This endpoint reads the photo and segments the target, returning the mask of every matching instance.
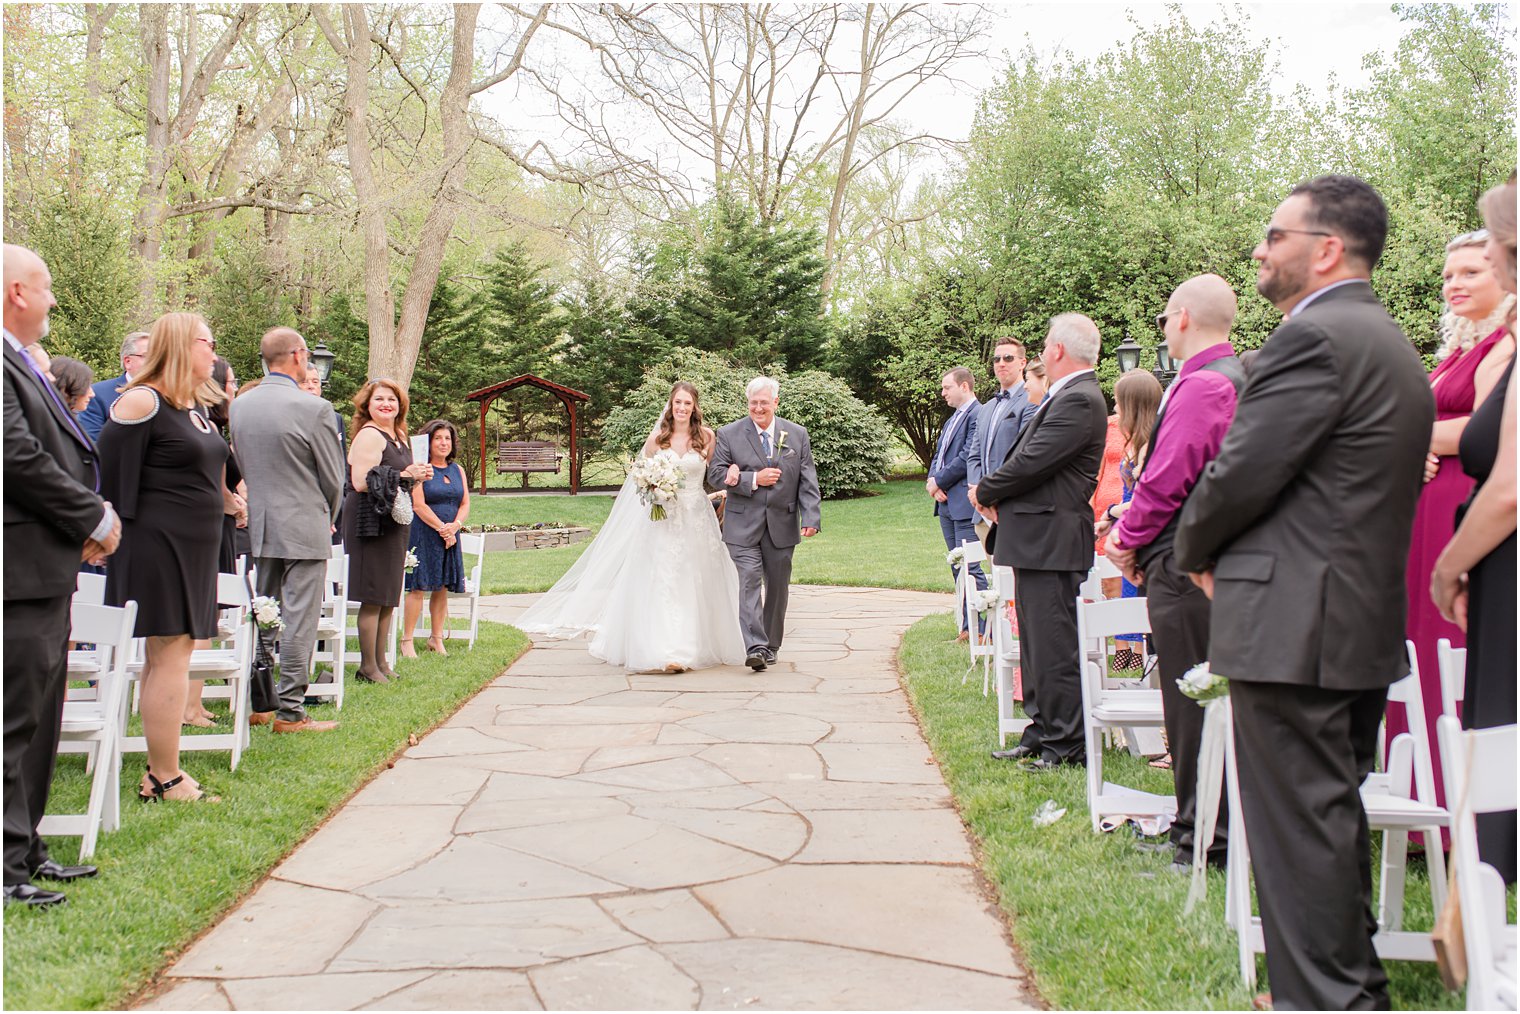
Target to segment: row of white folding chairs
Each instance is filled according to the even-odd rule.
[[[88,586],[85,594],[71,604],[71,639],[94,645],[86,651],[70,653],[72,661],[77,654],[81,677],[94,681],[91,693],[73,695],[65,701],[60,732],[60,753],[85,753],[91,782],[84,814],[47,814],[39,824],[39,834],[81,837],[80,859],[93,856],[100,832],[114,830],[120,826],[120,774],[122,763],[122,732],[126,707],[127,668],[138,605],[131,600],[121,608],[83,601],[92,592]],[[99,587],[103,595],[103,577]]]
[[[1405,642],[1411,672],[1388,688],[1388,701],[1404,705],[1409,731],[1398,735],[1388,749],[1384,769],[1367,777],[1360,790],[1369,830],[1383,833],[1376,912],[1378,928],[1373,944],[1384,959],[1434,961],[1435,953],[1430,931],[1411,931],[1402,929],[1409,834],[1424,833],[1433,914],[1439,914],[1446,901],[1446,869],[1440,834],[1451,822],[1449,809],[1436,801],[1434,773],[1434,750],[1426,720],[1417,655],[1412,642]],[[1240,806],[1230,807],[1226,900],[1226,918],[1237,933],[1241,974],[1248,986],[1255,983],[1255,954],[1265,950],[1260,918],[1252,915],[1250,902],[1248,829]],[[1444,639],[1438,647],[1443,706],[1453,711],[1460,698],[1466,650],[1454,649]],[[1238,777],[1231,726],[1226,731],[1226,781],[1231,796],[1238,798]],[[1448,806],[1453,797],[1447,788]],[[1438,721],[1455,716],[1446,713]]]
[[[229,751],[234,771],[251,740],[248,725],[248,674],[253,652],[253,629],[248,617],[250,600],[246,578],[236,574],[218,574],[217,601],[225,606],[219,619],[220,646],[197,649],[190,656],[190,678],[198,680],[225,680],[227,686],[206,688],[206,697],[224,697],[230,701],[232,726],[229,732],[182,736],[180,751]],[[103,664],[100,650],[70,652],[69,675],[70,680],[95,680]],[[101,605],[104,595],[104,577],[82,572],[76,580],[75,604]],[[140,681],[145,663],[144,639],[133,637],[125,659],[128,684]],[[126,735],[128,716],[137,709],[124,707],[120,716],[122,753],[145,753],[146,737]],[[99,695],[95,691],[69,692],[75,701]],[[75,636],[74,641],[88,643],[91,639]],[[128,692],[135,702],[135,685]]]
[[[1515,1010],[1520,996],[1517,986],[1517,927],[1507,919],[1507,890],[1499,872],[1479,859],[1475,815],[1515,811],[1520,798],[1517,788],[1517,729],[1515,725],[1463,731],[1457,718],[1446,713],[1437,719],[1437,737],[1450,816],[1451,849],[1468,972],[1466,1002],[1467,1010]]]

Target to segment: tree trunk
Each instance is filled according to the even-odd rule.
[[[139,203],[133,248],[143,266],[139,290],[139,315],[147,320],[155,316],[156,265],[160,257],[167,181],[169,133],[169,76],[171,55],[168,28],[169,5],[142,4],[139,12],[140,32],[147,79],[144,112],[145,143],[144,174],[139,190]]]
[[[870,92],[877,40],[873,40],[871,30],[876,4],[867,4],[862,22],[860,46],[860,79],[855,98],[850,107],[848,125],[840,152],[839,161],[826,229],[824,251],[825,268],[821,288],[825,302],[830,304],[839,269],[837,250],[844,201],[854,171],[851,165]],[[890,19],[881,31],[881,42],[890,31]]]

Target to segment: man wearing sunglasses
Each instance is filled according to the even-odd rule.
[[[999,386],[999,392],[979,408],[967,456],[967,499],[975,503],[976,487],[983,476],[996,470],[1003,462],[1027,422],[1037,409],[1026,394],[1023,375],[1027,362],[1024,345],[1013,337],[1001,337],[996,340],[992,358],[993,372]],[[984,541],[990,527],[985,516],[978,513],[975,528],[977,536]]]
[[[1374,188],[1351,176],[1323,176],[1297,186],[1276,210],[1253,256],[1259,263],[1257,289],[1286,316],[1257,356],[1218,457],[1205,468],[1183,509],[1175,541],[1176,562],[1212,599],[1209,653],[1211,670],[1230,679],[1242,810],[1252,855],[1273,1002],[1277,1009],[1335,1010],[1388,1008],[1387,978],[1374,949],[1369,836],[1358,787],[1371,768],[1388,686],[1409,672],[1404,649],[1405,569],[1435,407],[1422,362],[1368,284],[1387,235],[1387,209]]]

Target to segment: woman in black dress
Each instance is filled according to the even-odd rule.
[[[216,353],[207,323],[196,313],[170,313],[152,325],[150,350],[142,367],[113,406],[98,441],[103,493],[123,519],[123,540],[107,571],[105,602],[114,605],[137,601],[136,635],[147,639],[141,705],[149,766],[138,795],[145,800],[197,800],[205,797],[198,783],[179,768],[179,742],[189,687],[188,668],[194,641],[215,636],[217,624],[216,585],[223,516],[228,504],[223,480],[228,447],[199,408],[214,398],[208,382]]]
[[[411,483],[429,478],[433,471],[427,463],[413,463],[406,430],[407,396],[393,381],[379,379],[368,382],[354,397],[353,431],[348,458],[349,472],[343,509],[344,544],[349,560],[349,598],[360,603],[358,627],[361,658],[357,678],[374,683],[387,683],[396,676],[385,656],[393,615],[401,597],[410,526],[395,523],[389,509],[398,492],[409,500]]]
[[[1432,596],[1443,615],[1467,632],[1467,665],[1462,717],[1465,728],[1487,728],[1516,724],[1517,661],[1514,653],[1517,556],[1516,521],[1516,396],[1512,360],[1488,397],[1472,414],[1460,438],[1458,454],[1464,471],[1480,484],[1459,512],[1460,525],[1435,564],[1432,575]],[[1491,237],[1486,252],[1500,283],[1509,293],[1516,291],[1516,189],[1513,175],[1508,184],[1490,190],[1479,204]],[[1515,816],[1513,812],[1476,815],[1481,860],[1495,867],[1508,885],[1515,883],[1517,846]],[[1507,327],[1515,333],[1513,312]]]
[[[469,496],[463,468],[454,461],[457,448],[457,429],[447,420],[432,420],[422,430],[428,441],[433,477],[413,486],[414,515],[409,542],[416,552],[419,566],[404,579],[407,592],[400,652],[404,657],[416,657],[414,637],[424,598],[428,596],[432,630],[427,646],[434,652],[447,655],[443,640],[447,632],[448,594],[465,592],[465,576],[459,534],[469,517]]]

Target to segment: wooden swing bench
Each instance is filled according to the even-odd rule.
[[[497,473],[508,473],[513,472],[525,474],[532,472],[559,473],[564,455],[551,441],[500,441],[498,446]]]

